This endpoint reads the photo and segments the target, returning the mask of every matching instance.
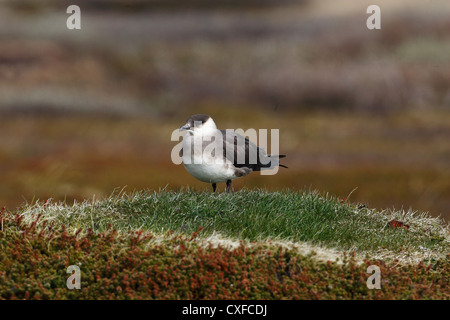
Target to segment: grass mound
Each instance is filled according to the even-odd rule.
[[[20,212],[29,222],[42,214],[41,221],[51,222],[59,226],[65,226],[72,232],[91,229],[95,232],[101,232],[110,227],[123,232],[143,230],[158,233],[173,231],[177,234],[190,234],[202,228],[199,236],[206,237],[217,233],[224,237],[235,240],[256,241],[276,240],[294,243],[305,242],[327,248],[331,248],[343,251],[355,251],[361,256],[401,258],[405,260],[416,257],[440,259],[449,253],[449,228],[442,220],[430,217],[426,214],[401,210],[377,211],[358,204],[352,204],[327,195],[322,196],[316,192],[296,192],[292,191],[272,192],[261,190],[242,190],[236,193],[215,195],[208,192],[200,193],[189,190],[185,192],[164,191],[159,193],[137,192],[130,195],[122,194],[113,195],[106,199],[91,202],[77,203],[70,206],[46,202],[23,207]],[[404,223],[409,228],[397,228],[388,223],[394,220]]]
[[[115,195],[103,200],[79,203],[70,206],[48,202],[25,206],[17,212],[2,211],[0,238],[0,298],[7,299],[375,299],[450,299],[449,282],[449,251],[447,227],[443,222],[423,215],[400,212],[378,212],[315,193],[286,191],[273,193],[245,190],[237,193],[215,195],[190,191],[184,192],[141,192],[130,195]],[[334,261],[319,260],[313,249],[306,255],[295,246],[306,242],[318,248],[341,250],[342,255]],[[382,290],[369,290],[366,285],[368,265],[377,265],[381,268]],[[81,290],[67,290],[67,267],[76,264],[81,268]],[[421,252],[420,261],[404,260],[405,255],[412,255]],[[379,259],[380,250],[376,245],[383,246],[382,253],[390,252],[389,259]],[[393,219],[403,219],[403,225],[389,224]],[[211,240],[220,232],[222,242]],[[394,260],[396,253],[401,259]]]

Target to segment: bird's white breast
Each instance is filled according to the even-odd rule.
[[[220,154],[216,157],[209,152],[203,152],[203,141],[211,141],[206,133],[198,134],[200,133],[195,134],[187,133],[183,140],[183,158],[182,156],[183,163],[187,171],[193,176],[199,180],[204,182],[211,183],[223,182],[227,180],[232,180],[236,178],[235,173],[235,168],[231,162],[223,158]]]

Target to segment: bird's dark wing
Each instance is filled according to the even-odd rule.
[[[223,138],[224,154],[227,159],[233,163],[235,167],[239,168],[246,167],[251,169],[254,171],[258,171],[262,168],[269,168],[271,165],[271,160],[264,150],[252,142],[247,138],[232,131],[220,130],[222,134]]]

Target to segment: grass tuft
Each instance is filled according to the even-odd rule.
[[[231,242],[214,235],[206,236],[214,226],[223,223],[222,232],[261,239],[265,236],[282,239],[285,235],[294,239],[293,233],[305,229],[305,238],[336,242],[336,232],[348,230],[335,222],[339,219],[348,222],[350,217],[357,220],[355,227],[360,231],[352,237],[348,236],[345,242],[364,243],[359,238],[364,232],[364,220],[377,221],[386,237],[401,239],[410,244],[420,239],[416,232],[409,233],[403,229],[388,229],[384,223],[388,213],[360,210],[330,197],[308,192],[279,192],[271,194],[261,190],[253,191],[246,190],[232,195],[222,194],[217,196],[189,191],[185,192],[141,192],[128,195],[114,195],[104,200],[80,203],[70,206],[45,202],[26,207],[19,213],[0,210],[0,299],[327,299],[449,299],[449,254],[445,259],[409,264],[390,263],[374,258],[356,261],[356,253],[343,253],[341,261],[317,261],[314,252],[304,254],[280,240],[248,242],[243,240]],[[430,225],[429,237],[438,237],[444,231],[437,221],[411,214],[401,213],[412,229]],[[67,268],[72,265],[79,266],[81,273],[81,289],[69,291],[66,286]],[[367,289],[367,268],[376,264],[381,270],[381,290]],[[148,231],[162,229],[167,230],[183,224],[185,228],[157,234]],[[294,206],[302,211],[294,216],[290,216]],[[307,224],[323,226],[313,232]],[[250,217],[245,219],[243,213],[255,218],[254,225],[250,225]],[[282,211],[273,209],[287,201]],[[206,225],[193,232],[189,232],[200,225]],[[235,227],[244,224],[240,231]],[[273,224],[268,224],[271,219],[275,219]],[[211,203],[217,206],[207,208]],[[235,218],[241,214],[241,221]],[[257,227],[262,231],[258,236]]]
[[[87,201],[70,205],[60,203],[38,202],[21,208],[19,213],[27,221],[33,221],[40,215],[40,223],[51,223],[59,227],[64,226],[72,233],[89,230],[96,232],[104,232],[111,228],[123,233],[141,230],[155,234],[172,233],[185,236],[197,232],[202,239],[218,234],[222,237],[234,241],[258,242],[275,241],[296,244],[306,243],[324,248],[342,251],[354,251],[361,257],[368,257],[388,259],[399,259],[405,262],[426,259],[443,259],[449,252],[449,227],[443,220],[431,217],[424,213],[400,210],[387,210],[379,211],[356,204],[348,203],[329,195],[321,195],[317,192],[287,190],[276,192],[268,192],[264,190],[243,190],[230,194],[222,193],[215,195],[208,192],[198,192],[188,189],[184,191],[162,191],[158,192],[142,191],[129,194],[120,193],[111,195],[107,199]],[[409,226],[409,228],[395,228],[388,222],[396,220]]]

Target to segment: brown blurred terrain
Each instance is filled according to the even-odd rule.
[[[280,128],[280,149],[288,155],[284,163],[290,167],[273,176],[251,175],[234,183],[235,190],[254,187],[308,189],[345,197],[356,187],[349,200],[380,208],[392,207],[427,211],[450,219],[450,3],[446,1],[377,1],[382,11],[382,30],[369,31],[366,27],[368,1],[347,0],[343,1],[208,1],[204,0],[168,1],[76,1],[82,12],[82,30],[66,29],[67,4],[60,1],[11,1],[0,3],[0,206],[14,207],[36,199],[75,200],[103,196],[126,186],[126,190],[191,187],[210,190],[210,186],[195,180],[182,167],[172,164],[169,153],[176,142],[169,141],[172,131],[181,126],[190,115],[196,113],[211,114],[220,128]]]

